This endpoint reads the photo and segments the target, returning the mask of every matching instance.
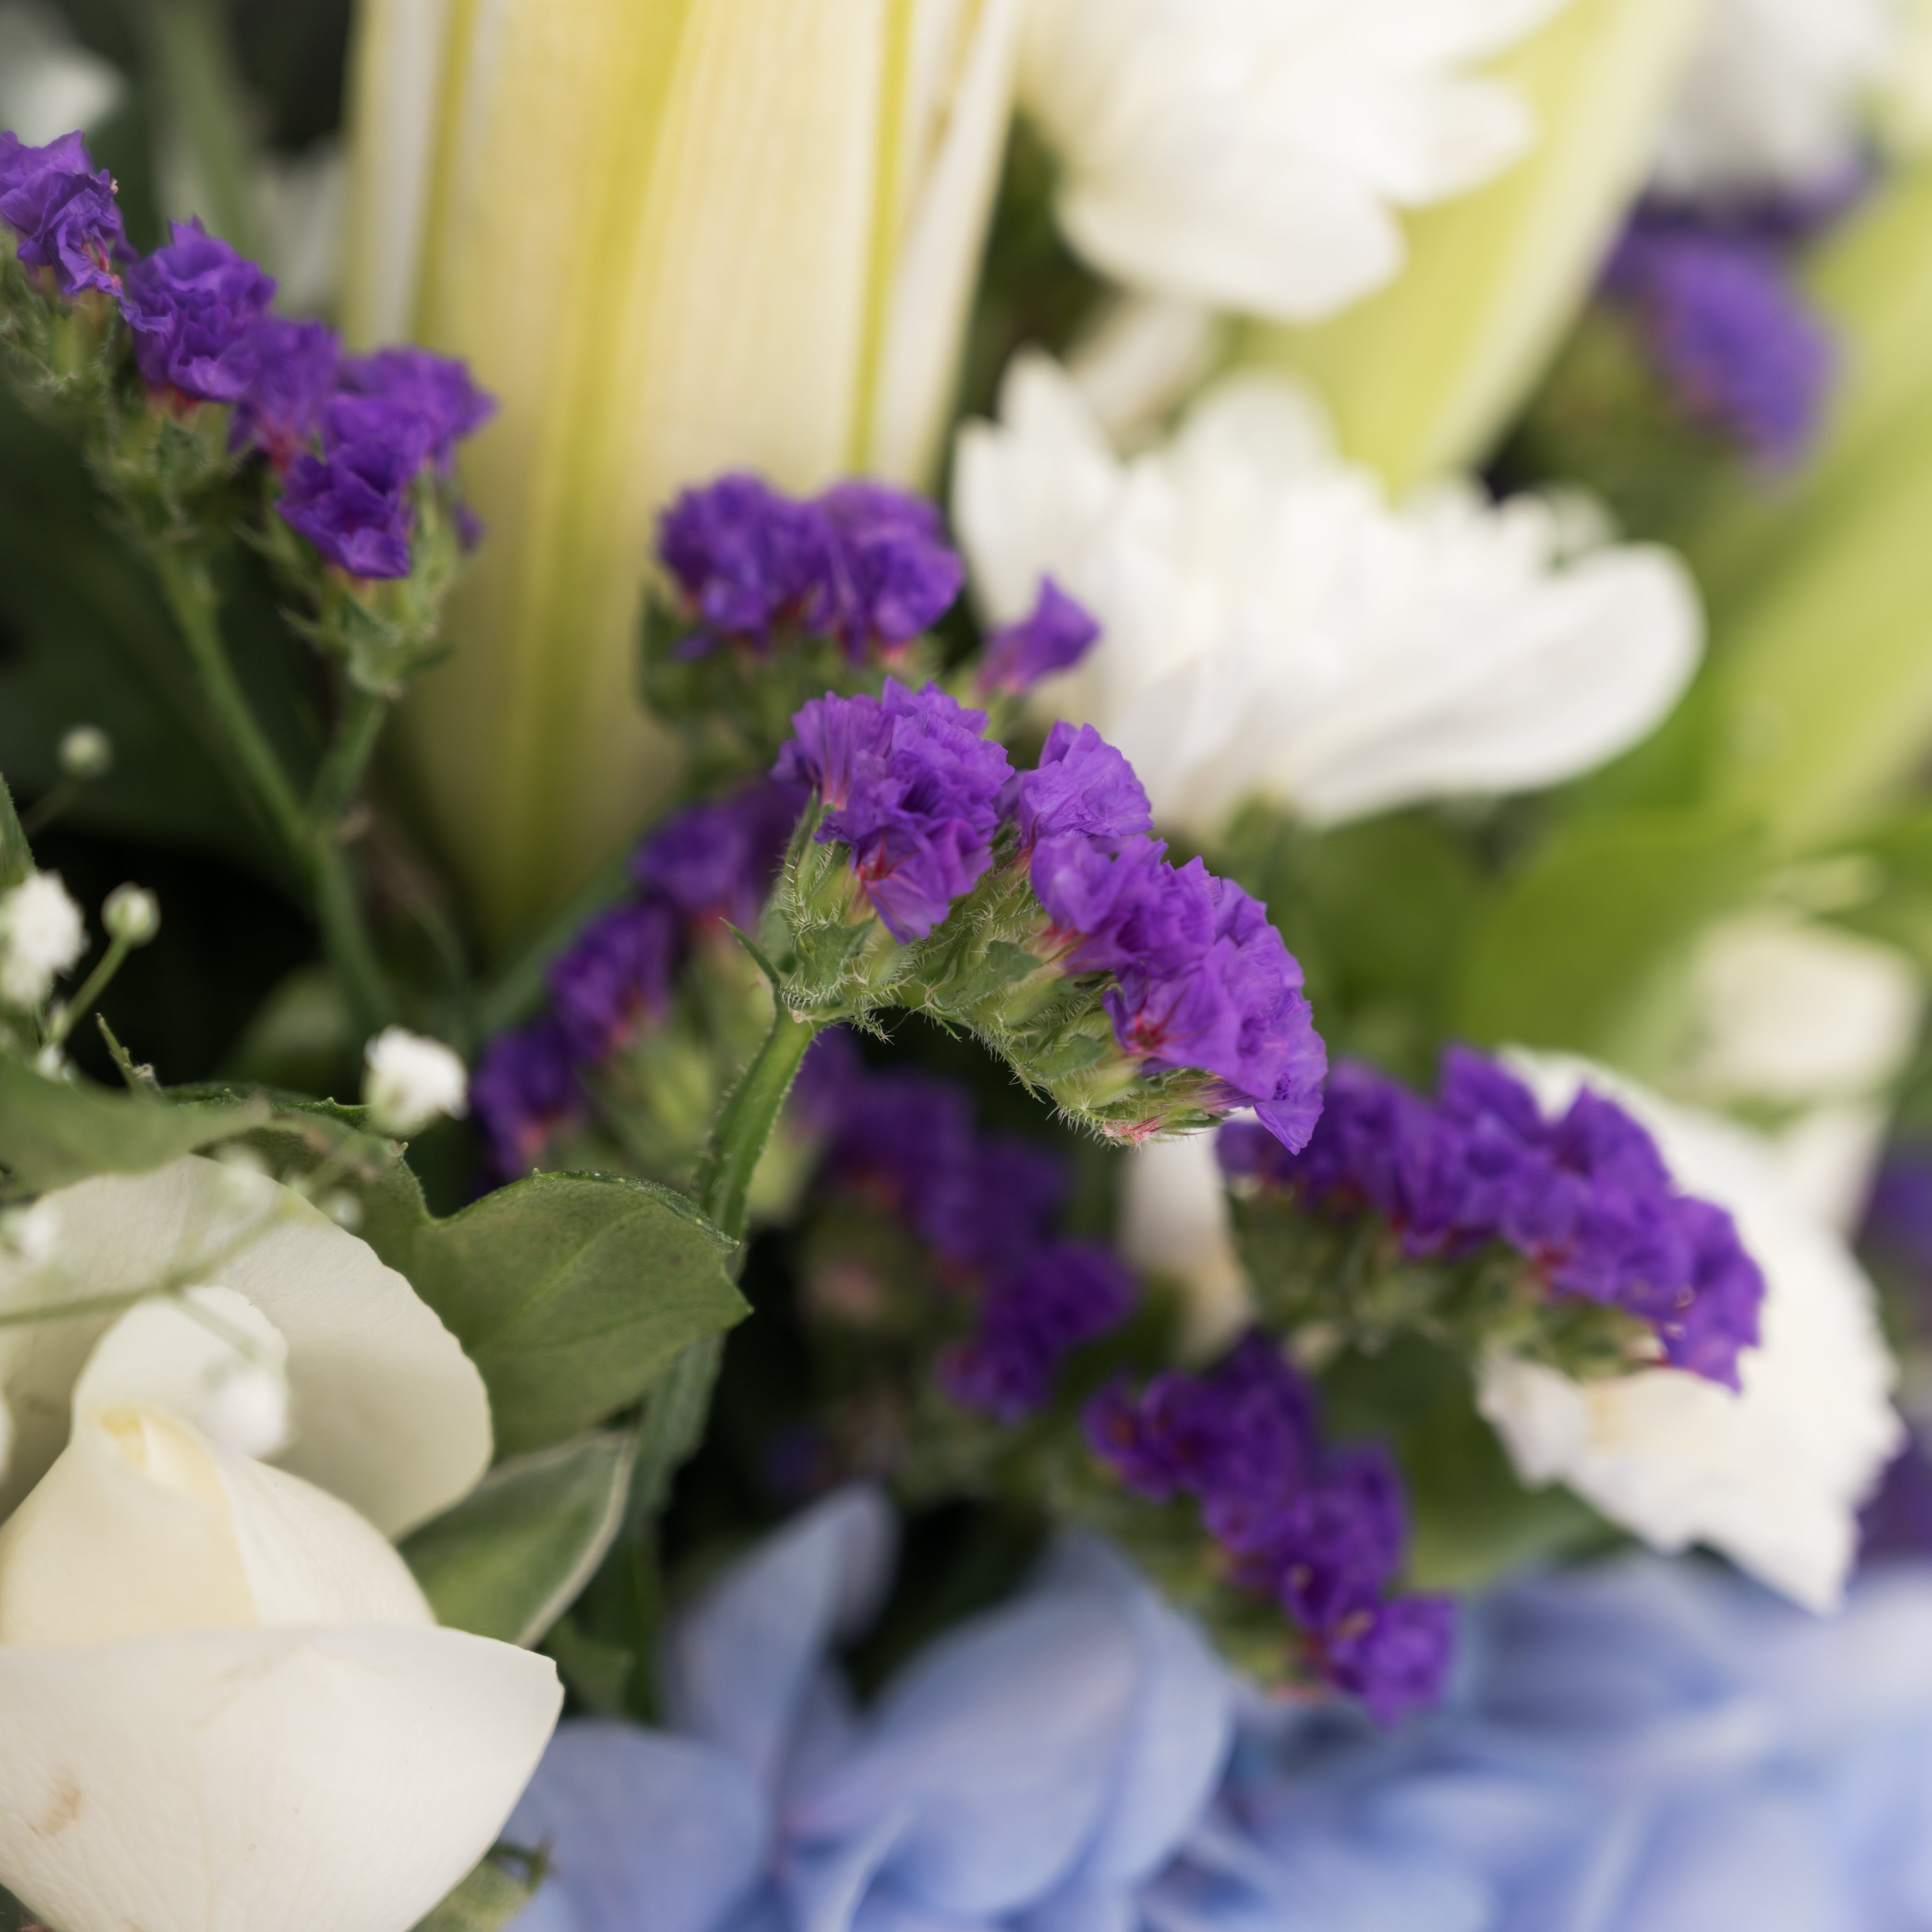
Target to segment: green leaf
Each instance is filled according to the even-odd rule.
[[[540,1866],[526,1876],[518,1876],[494,1856],[482,1862],[418,1924],[414,1932],[498,1932],[528,1905],[542,1877]]]
[[[20,884],[34,868],[32,853],[3,776],[0,776],[0,892],[4,892]]]
[[[1754,820],[1727,813],[1644,812],[1576,821],[1561,829],[1543,851],[1480,916],[1471,936],[1454,1010],[1456,1030],[1482,1044],[1517,1042],[1640,1063],[1654,1043],[1649,1033],[1663,1020],[1673,969],[1683,964],[1695,936],[1710,921],[1744,902],[1761,878],[1765,860],[1764,839]]]
[[[461,1503],[410,1535],[401,1550],[442,1624],[520,1646],[538,1641],[574,1600],[601,1562],[620,1526],[636,1447],[635,1434],[595,1434],[500,1464]]]
[[[0,1058],[0,1162],[16,1188],[36,1192],[68,1185],[98,1174],[143,1172],[200,1148],[262,1125],[270,1116],[271,1104],[265,1097],[181,1102],[45,1077],[18,1060]]]

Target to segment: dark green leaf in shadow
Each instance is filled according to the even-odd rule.
[[[22,882],[34,868],[33,858],[4,778],[0,776],[0,892],[6,892]]]

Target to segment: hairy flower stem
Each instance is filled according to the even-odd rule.
[[[749,1185],[806,1052],[822,1024],[797,1017],[780,1001],[767,1040],[724,1104],[699,1180],[698,1198],[706,1215],[728,1236],[742,1244],[746,1231]],[[693,1450],[702,1432],[723,1347],[721,1337],[712,1336],[687,1346],[646,1400],[628,1510],[631,1523],[641,1527],[660,1510],[673,1476]]]
[[[227,656],[218,626],[217,596],[204,561],[162,544],[153,551],[154,566],[164,592],[218,724],[233,749],[251,799],[310,890],[327,949],[352,1014],[362,1031],[374,1032],[392,1016],[392,1003],[364,921],[334,820],[314,826],[248,704]]]

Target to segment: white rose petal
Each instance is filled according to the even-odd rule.
[[[31,1011],[46,998],[54,979],[76,964],[86,947],[86,925],[80,909],[66,891],[58,873],[36,872],[0,898],[0,1004]]]
[[[1540,1366],[1498,1355],[1483,1366],[1478,1399],[1526,1483],[1564,1482],[1612,1520],[1663,1551],[1708,1544],[1773,1588],[1821,1612],[1838,1603],[1856,1551],[1856,1513],[1902,1438],[1902,1426],[1889,1400],[1897,1373],[1877,1325],[1874,1291],[1842,1240],[1796,1200],[1762,1138],[1727,1122],[1668,1103],[1607,1070],[1557,1056],[1512,1052],[1510,1065],[1533,1086],[1546,1114],[1564,1107],[1584,1082],[1623,1106],[1650,1131],[1680,1188],[1726,1208],[1766,1281],[1760,1346],[1741,1358],[1742,1394],[1667,1368],[1582,1384]]]
[[[143,1175],[101,1177],[45,1197],[60,1219],[54,1262],[29,1269],[0,1252],[0,1308],[135,1292],[219,1254],[219,1266],[193,1284],[222,1286],[245,1298],[286,1340],[292,1444],[280,1465],[343,1499],[388,1536],[400,1535],[466,1495],[488,1465],[491,1444],[488,1400],[477,1371],[432,1311],[366,1246],[289,1190],[259,1174],[194,1156]],[[66,1438],[70,1393],[107,1318],[66,1319],[0,1330],[0,1394],[12,1407],[16,1432],[14,1461],[0,1485],[0,1514],[13,1508],[52,1464]]]
[[[1020,97],[1061,161],[1058,215],[1074,249],[1102,271],[1137,289],[1288,321],[1316,320],[1380,286],[1400,269],[1406,248],[1395,210],[1460,194],[1492,176],[1528,149],[1537,134],[1528,106],[1508,87],[1470,71],[1559,11],[1565,0],[1034,0],[1022,56]]]
[[[461,1058],[445,1044],[392,1024],[370,1039],[365,1049],[364,1102],[379,1126],[404,1138],[418,1132],[438,1117],[460,1118],[467,1107],[467,1074]]]
[[[0,1530],[0,1882],[62,1932],[406,1932],[473,1864],[496,1837],[542,1750],[562,1700],[549,1660],[513,1646],[436,1628],[422,1594],[392,1544],[338,1497],[204,1433],[236,1377],[276,1377],[285,1342],[258,1307],[227,1288],[140,1302],[104,1332],[72,1384],[66,1445]]]
[[[1074,386],[1043,356],[1018,358],[1003,386],[1000,423],[963,430],[955,475],[954,509],[979,602],[994,622],[1023,615],[1048,573],[1094,613],[1103,637],[1078,670],[1044,689],[1042,703],[1100,730],[1134,763],[1162,822],[1211,836],[1234,807],[1257,793],[1329,824],[1439,796],[1538,788],[1592,767],[1642,736],[1670,710],[1694,668],[1702,646],[1702,616],[1688,574],[1668,551],[1632,545],[1572,556],[1574,514],[1531,498],[1492,507],[1472,488],[1446,485],[1394,510],[1372,475],[1340,462],[1312,400],[1281,380],[1251,374],[1229,378],[1198,400],[1172,443],[1125,462],[1116,457]]]

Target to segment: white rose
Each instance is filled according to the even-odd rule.
[[[61,1932],[406,1932],[489,1847],[541,1753],[561,1700],[548,1660],[436,1624],[419,1590],[388,1540],[459,1499],[489,1460],[488,1405],[475,1368],[405,1281],[299,1198],[261,1175],[192,1157],[146,1176],[97,1179],[45,1198],[35,1211],[55,1232],[32,1256],[0,1251],[0,1310],[97,1300],[167,1284],[173,1297],[0,1330],[0,1388],[16,1429],[0,1505],[0,1881]]]
[[[1903,1436],[1889,1397],[1897,1374],[1876,1322],[1874,1291],[1841,1238],[1796,1201],[1762,1138],[1719,1118],[1670,1104],[1609,1070],[1564,1057],[1513,1051],[1507,1058],[1550,1114],[1562,1109],[1584,1083],[1623,1106],[1651,1132],[1680,1189],[1726,1208],[1766,1282],[1760,1346],[1742,1356],[1740,1394],[1684,1372],[1664,1368],[1587,1384],[1517,1358],[1495,1356],[1480,1371],[1478,1400],[1526,1484],[1563,1481],[1611,1520],[1663,1551],[1707,1544],[1775,1589],[1820,1612],[1837,1604],[1857,1550],[1856,1514]]]
[[[1285,380],[1251,373],[1223,380],[1197,400],[1172,442],[1124,462],[1067,376],[1043,356],[1018,357],[1002,386],[1000,424],[970,424],[962,432],[953,483],[956,516],[980,608],[993,622],[1009,622],[1031,608],[1042,575],[1050,574],[1095,616],[1103,634],[1078,669],[1042,688],[1042,704],[1097,728],[1135,764],[1160,822],[1211,837],[1232,809],[1258,793],[1319,822],[1335,823],[1436,796],[1537,788],[1588,769],[1642,736],[1676,703],[1701,652],[1702,616],[1687,573],[1667,551],[1626,544],[1572,554],[1573,515],[1537,498],[1491,505],[1471,487],[1442,484],[1396,508],[1374,475],[1337,458],[1318,406]]]

